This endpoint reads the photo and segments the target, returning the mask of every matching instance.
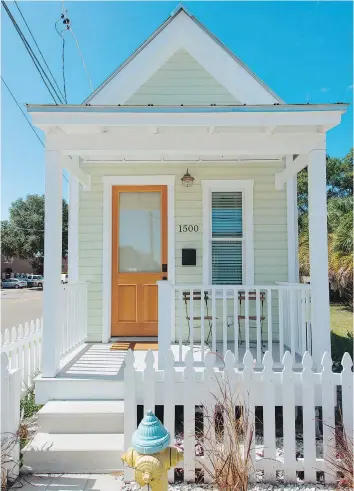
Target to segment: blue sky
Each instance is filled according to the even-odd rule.
[[[288,103],[310,103],[353,102],[353,2],[201,2],[182,2],[203,23],[281,97]],[[164,21],[179,2],[66,2],[65,6],[81,48],[95,88],[108,76]],[[2,83],[2,218],[7,218],[9,204],[18,197],[24,197],[30,193],[44,193],[44,151]],[[28,103],[51,103],[52,100],[7,16],[2,7],[2,75],[21,105]],[[58,82],[62,85],[61,60],[61,39],[53,27],[61,12],[61,2],[30,2],[18,1],[19,5]],[[69,33],[65,33],[66,39],[66,84],[69,103],[80,103],[90,94],[90,87],[73,39]],[[352,146],[353,114],[352,105],[340,125],[328,134],[328,153],[333,156],[344,156]],[[13,2],[7,3],[29,41],[29,35]],[[67,196],[67,184],[64,180],[64,196]]]

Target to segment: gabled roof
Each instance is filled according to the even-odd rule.
[[[185,50],[221,85],[237,100],[244,104],[265,104],[284,103],[281,99],[213,34],[202,24],[183,6],[179,6],[161,26],[103,83],[85,100],[83,104],[123,104],[180,49]]]

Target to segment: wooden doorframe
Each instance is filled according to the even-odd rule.
[[[111,336],[130,336],[134,337],[143,336],[157,336],[157,312],[154,314],[154,308],[148,308],[150,320],[143,319],[144,315],[143,312],[148,313],[145,309],[148,305],[152,307],[153,298],[156,298],[156,307],[158,291],[155,284],[168,276],[168,272],[163,273],[162,266],[164,264],[168,265],[167,258],[168,243],[167,226],[168,221],[167,198],[167,185],[136,185],[132,186],[126,185],[112,186],[112,276],[111,305],[112,309],[111,316]],[[160,227],[161,255],[159,259],[160,267],[159,271],[149,272],[119,272],[119,265],[120,221],[120,194],[126,194],[133,193],[137,194],[154,193],[160,195],[160,210],[161,216]],[[130,302],[125,302],[120,306],[119,299],[121,294],[119,293],[135,287],[135,306],[134,313],[135,321],[131,320],[119,321],[119,317],[129,309]],[[149,300],[144,300],[147,290],[150,291]],[[151,319],[151,314],[155,321]]]
[[[111,298],[112,276],[112,187],[116,185],[167,185],[167,208],[168,222],[167,226],[168,236],[168,277],[170,282],[175,283],[175,179],[175,175],[152,175],[148,176],[102,176],[103,188],[103,238],[102,261],[102,342],[108,342],[111,336]]]

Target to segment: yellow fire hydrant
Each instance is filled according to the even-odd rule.
[[[168,471],[183,459],[183,452],[174,447],[169,447],[170,439],[170,435],[168,431],[154,414],[149,410],[134,433],[132,439],[132,446],[122,457],[123,462],[135,470],[135,481],[142,487],[147,485],[151,491],[168,491]]]

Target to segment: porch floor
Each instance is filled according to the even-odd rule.
[[[104,344],[100,343],[85,343],[80,349],[70,355],[65,359],[61,369],[57,376],[58,378],[83,379],[100,379],[123,380],[124,376],[123,364],[127,351],[116,351],[110,350],[111,343]],[[144,361],[147,351],[135,351],[135,364],[138,369],[144,368]],[[201,365],[201,352],[200,345],[194,345],[194,358],[196,362],[196,366]],[[279,361],[279,343],[273,343],[272,347],[274,360]],[[239,359],[241,363],[245,352],[245,345],[239,346]],[[178,344],[173,344],[171,348],[177,358],[179,350]],[[222,354],[223,351],[222,342],[217,343],[217,351]],[[189,349],[189,345],[183,345],[183,358]],[[253,357],[256,358],[256,347],[250,346]],[[234,347],[233,341],[228,344],[228,350],[233,351]],[[155,359],[155,367],[157,367],[157,351],[154,349]],[[300,357],[296,356],[296,363],[301,361]],[[210,349],[206,347],[205,352]],[[275,362],[275,366],[280,365]]]

